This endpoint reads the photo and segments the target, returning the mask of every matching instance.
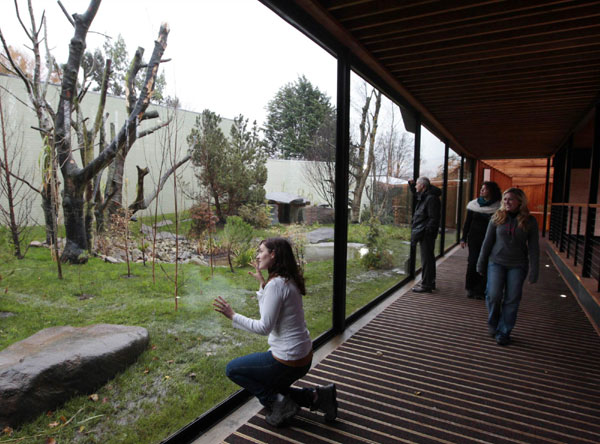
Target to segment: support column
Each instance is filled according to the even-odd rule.
[[[551,157],[548,157],[547,161],[546,176],[545,187],[544,202],[544,206],[542,222],[542,237],[546,237],[546,229],[547,221],[548,205],[549,187],[549,183],[551,163]]]
[[[463,187],[464,171],[465,157],[461,155],[461,160],[459,178],[458,197],[457,208],[458,212],[457,219],[457,223],[456,242],[458,243],[460,240],[460,234],[462,223],[463,194]]]
[[[350,66],[348,62],[348,54],[345,53],[338,58],[337,85],[337,111],[336,134],[336,160],[335,183],[335,207],[334,248],[333,291],[332,320],[334,333],[341,333],[345,329],[346,293],[346,282],[347,266],[346,262],[347,252],[348,217],[348,193],[349,159],[350,83]]]
[[[445,238],[447,211],[447,204],[448,182],[448,172],[449,150],[449,145],[447,141],[445,143],[444,161],[443,180],[443,189],[441,205],[440,236],[440,255],[444,256],[445,248]]]
[[[562,203],[568,203],[570,195],[570,188],[571,176],[572,160],[573,138],[573,134],[569,138],[566,148],[565,154],[564,173],[564,177],[562,197]],[[568,206],[562,206],[560,213],[560,221],[559,225],[560,229],[559,234],[559,251],[564,253],[564,244],[566,237],[566,227],[568,211]]]
[[[421,128],[421,116],[418,112],[415,117],[416,122],[415,125],[414,153],[413,172],[413,180],[416,180],[420,174]],[[416,272],[416,247],[411,244],[409,266],[409,277],[414,279]],[[416,205],[416,196],[413,195],[412,204],[411,221]]]

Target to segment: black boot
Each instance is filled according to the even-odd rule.
[[[337,416],[337,412],[338,406],[336,396],[336,387],[334,383],[329,385],[316,388],[317,395],[317,399],[315,403],[311,406],[311,410],[318,410],[324,413],[326,415],[324,417],[326,421],[330,422],[335,420]]]
[[[271,412],[266,417],[267,423],[273,426],[278,427],[284,424],[289,419],[296,415],[300,407],[287,395],[277,394],[277,396],[271,407]]]

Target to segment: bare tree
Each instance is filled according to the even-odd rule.
[[[351,223],[358,223],[360,220],[362,197],[366,184],[375,161],[375,146],[378,127],[378,122],[381,105],[381,92],[374,88],[368,86],[365,81],[361,86],[361,93],[364,100],[360,113],[359,134],[359,141],[351,147],[350,170],[350,174],[355,181],[355,185],[352,191],[351,208]],[[374,105],[370,104],[374,98]]]
[[[413,152],[413,139],[411,135],[401,130],[396,119],[396,105],[391,104],[391,110],[385,122],[390,124],[378,139],[375,149],[375,162],[371,172],[371,184],[367,188],[367,196],[370,202],[372,215],[380,218],[389,206],[390,193],[395,188],[397,179],[411,179]]]
[[[122,205],[123,181],[123,176],[125,168],[125,161],[131,145],[118,153],[109,167],[107,182],[105,189],[104,201],[106,202],[106,207],[110,216],[119,211]],[[126,109],[127,115],[131,115],[137,102],[136,87],[136,78],[138,73],[145,65],[143,65],[143,58],[144,48],[138,47],[126,76],[126,85],[125,89]],[[169,125],[170,118],[162,122],[149,129],[143,131],[139,131],[137,135],[138,139],[149,135]],[[153,111],[143,113],[141,120],[153,119],[159,117],[158,112]]]
[[[126,121],[116,136],[99,155],[83,167],[79,167],[75,161],[71,144],[72,113],[74,109],[74,101],[77,96],[77,77],[85,47],[86,35],[100,5],[100,0],[92,0],[85,14],[73,14],[75,32],[70,44],[69,56],[64,73],[55,127],[55,146],[64,184],[63,210],[67,241],[61,257],[62,262],[81,263],[87,261],[87,257],[83,255],[87,248],[88,241],[85,228],[84,209],[84,193],[89,182],[101,171],[112,162],[119,152],[127,153],[137,138],[137,126],[146,118],[145,113],[149,103],[161,58],[165,50],[169,29],[165,23],[161,26],[152,56],[147,67],[144,86]]]
[[[313,144],[306,149],[306,162],[303,172],[304,176],[316,191],[317,195],[333,208],[335,204],[335,176],[336,154],[336,124],[334,116],[329,115],[321,126],[317,131]]]
[[[31,228],[31,209],[35,195],[33,193],[39,191],[29,185],[27,181],[21,179],[28,173],[23,169],[22,158],[22,141],[18,134],[23,132],[6,121],[3,100],[4,94],[0,90],[0,115],[1,149],[2,157],[0,161],[1,172],[0,179],[0,223],[8,228],[14,250],[14,256],[21,260],[24,256],[28,247],[23,245],[25,239]]]
[[[13,57],[14,53],[9,46],[0,29],[0,38],[4,51],[3,57],[0,57],[0,62],[6,71],[17,76],[22,80],[27,92],[29,104],[24,104],[32,109],[36,116],[38,123],[37,129],[40,135],[43,147],[53,147],[55,112],[46,97],[50,80],[60,75],[60,71],[48,48],[47,27],[44,13],[38,25],[32,6],[31,0],[28,0],[29,27],[26,26],[21,17],[17,0],[14,3],[17,18],[27,37],[34,61],[32,71],[26,71],[23,64]],[[42,162],[43,168],[41,194],[46,228],[46,243],[51,244],[56,244],[56,234],[53,230],[52,189],[51,183],[57,178],[50,176],[56,172],[51,166],[51,153],[45,148]],[[43,49],[45,53],[45,67],[42,61],[42,53]]]

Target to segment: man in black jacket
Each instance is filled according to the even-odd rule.
[[[436,273],[435,254],[435,241],[438,233],[440,221],[440,210],[441,208],[440,197],[442,193],[440,189],[432,185],[427,177],[419,177],[416,182],[412,180],[409,181],[409,185],[412,192],[416,194],[417,201],[412,220],[411,245],[416,246],[417,242],[420,247],[422,270],[422,278],[421,283],[412,289],[414,292],[423,293],[425,292],[430,293],[435,289]]]

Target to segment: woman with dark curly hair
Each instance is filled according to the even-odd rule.
[[[312,360],[312,342],[305,322],[302,297],[306,293],[304,279],[296,261],[290,243],[284,238],[269,238],[260,243],[254,266],[256,271],[249,273],[261,284],[257,294],[261,319],[252,319],[235,312],[229,304],[222,297],[218,297],[213,304],[216,311],[231,319],[234,327],[253,333],[268,335],[269,351],[256,353],[236,358],[228,363],[226,373],[231,380],[256,396],[268,412],[265,421],[274,426],[280,426],[297,413],[300,407],[306,407],[324,412],[326,421],[334,421],[337,415],[336,386],[332,384],[323,387],[309,388],[291,388],[291,384],[305,375],[310,368]],[[262,274],[263,269],[268,271],[267,281]]]
[[[515,325],[524,282],[529,273],[529,283],[537,283],[539,268],[539,250],[538,227],[535,217],[530,214],[525,193],[519,188],[509,188],[503,194],[501,207],[490,220],[477,265],[477,271],[482,274],[487,273],[486,305],[488,310],[488,327],[489,333],[499,345],[508,345],[511,341],[510,334]]]
[[[467,206],[467,215],[460,243],[462,248],[468,247],[468,262],[465,283],[465,288],[467,291],[467,297],[477,299],[484,299],[485,295],[486,283],[485,277],[477,273],[476,267],[488,224],[491,217],[499,208],[502,195],[500,188],[494,181],[484,181],[481,187],[479,197],[469,202]]]

